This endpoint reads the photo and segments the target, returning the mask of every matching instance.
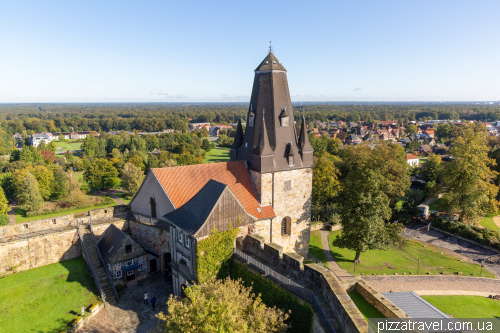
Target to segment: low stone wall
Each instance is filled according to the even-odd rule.
[[[496,253],[500,253],[500,251],[494,248],[481,244],[470,239],[459,236],[435,227],[431,225],[431,229],[435,229],[435,230],[443,233],[450,236],[460,239],[473,244],[480,247]]]
[[[359,278],[355,285],[355,290],[364,298],[378,310],[387,318],[407,318],[406,313],[399,308],[393,303],[372,287],[365,281]]]
[[[316,222],[318,223],[311,223],[311,231],[321,230],[321,229],[325,228],[330,231],[341,230],[342,228],[343,227],[339,224],[332,224],[320,222]]]
[[[75,258],[82,255],[82,250],[80,241],[76,230],[70,230],[65,232],[49,234],[45,236],[39,236],[13,242],[5,243],[0,243],[0,275],[5,275],[13,273],[15,271],[21,271]]]
[[[74,228],[76,229],[77,225],[77,220],[87,223],[92,219],[94,220],[112,217],[115,215],[127,213],[127,206],[123,205],[90,210],[84,213],[63,215],[51,218],[41,219],[23,223],[17,223],[16,225],[0,226],[0,238],[26,234],[36,232],[43,232],[44,230],[48,230]]]
[[[262,237],[254,235],[248,235],[246,243],[246,252],[250,253],[259,258],[262,262],[267,263],[273,268],[278,268],[278,270],[286,271],[287,275],[292,276],[296,279],[302,281],[304,285],[311,285],[320,290],[328,305],[332,312],[336,315],[338,323],[341,325],[344,333],[364,333],[368,332],[368,324],[340,282],[335,276],[333,272],[322,267],[316,264],[310,264],[302,265],[304,258],[294,253],[283,253],[283,248],[277,244],[269,243],[264,243]]]

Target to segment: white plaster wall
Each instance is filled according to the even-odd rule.
[[[171,202],[164,190],[157,179],[153,172],[149,172],[143,183],[141,188],[133,200],[130,204],[131,210],[132,212],[136,212],[145,215],[150,216],[151,214],[150,198],[154,197],[156,201],[157,218],[160,218],[166,214],[174,210],[174,207]]]

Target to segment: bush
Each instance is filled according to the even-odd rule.
[[[483,245],[490,246],[490,241],[492,247],[500,250],[500,235],[496,232],[487,228],[480,228],[477,226],[466,224],[462,222],[458,221],[448,221],[439,216],[432,221],[432,225],[437,228],[455,235],[472,240]]]
[[[115,287],[117,291],[120,291],[125,287],[121,284],[117,284]]]
[[[10,222],[9,216],[5,214],[1,214],[3,215],[0,215],[0,225],[8,225]]]
[[[116,203],[111,197],[103,196],[100,203],[93,203],[89,204],[89,202],[74,205],[70,205],[67,201],[62,201],[58,203],[59,207],[57,208],[48,210],[46,209],[35,211],[29,211],[25,212],[25,217],[31,217],[41,215],[45,215],[55,213],[61,213],[66,211],[87,208],[91,209],[95,206],[102,205],[110,205]]]
[[[296,332],[298,333],[311,332],[313,319],[313,312],[309,304],[305,303],[301,303],[298,299],[286,291],[266,279],[251,273],[241,264],[232,262],[230,268],[230,278],[236,280],[242,278],[244,286],[249,287],[251,286],[253,291],[256,295],[261,294],[262,302],[268,307],[276,307],[287,313],[291,310],[290,318],[285,322],[290,325],[288,332]]]

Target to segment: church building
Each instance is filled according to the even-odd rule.
[[[287,81],[286,70],[271,51],[256,69],[245,132],[239,120],[234,141],[230,154],[230,161],[226,162],[151,169],[130,205],[132,212],[168,224],[170,231],[170,266],[172,270],[174,294],[181,296],[181,287],[197,280],[196,273],[196,247],[198,242],[210,236],[211,230],[225,231],[232,227],[239,227],[239,233],[235,241],[235,247],[244,252],[248,235],[257,236],[265,242],[282,249],[283,253],[294,253],[305,257],[308,252],[310,230],[312,187],[313,148],[308,140],[306,123],[302,116],[300,132],[298,136]]]

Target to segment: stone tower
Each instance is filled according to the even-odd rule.
[[[230,155],[232,160],[245,160],[250,172],[262,206],[272,205],[277,217],[265,223],[256,223],[255,231],[269,242],[277,244],[283,247],[284,252],[295,252],[305,256],[308,250],[310,221],[311,217],[313,149],[308,139],[305,119],[301,118],[301,128],[298,137],[287,80],[286,70],[273,53],[269,53],[256,69],[244,136],[240,121]]]

